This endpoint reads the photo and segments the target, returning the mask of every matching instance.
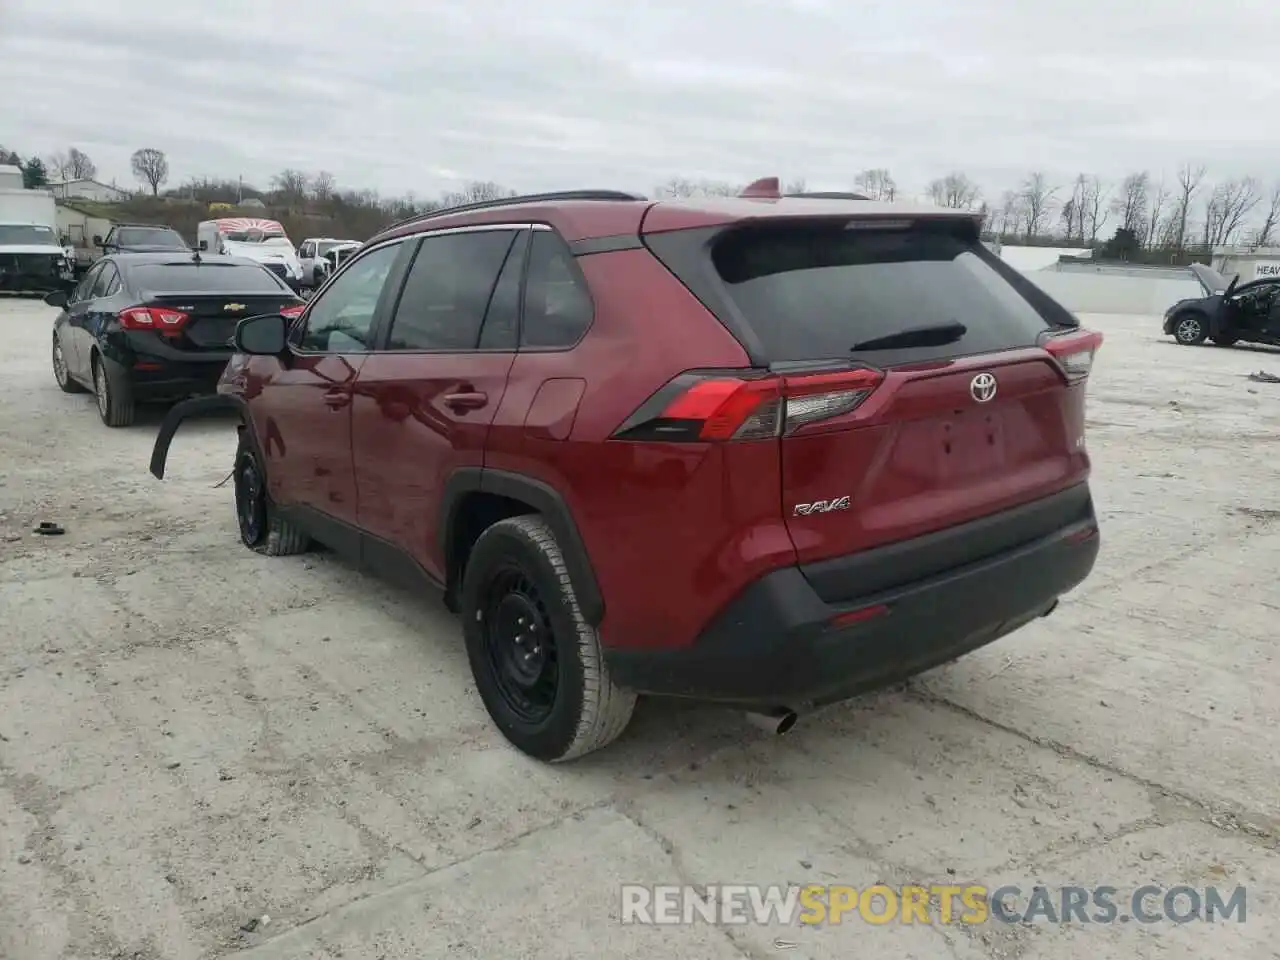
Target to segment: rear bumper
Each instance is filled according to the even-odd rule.
[[[144,402],[174,400],[215,393],[222,372],[235,351],[222,349],[204,351],[178,350],[164,343],[157,334],[149,331],[122,331],[111,347],[109,359],[126,373],[133,387],[135,399]]]
[[[1059,528],[1018,545],[912,583],[872,593],[836,605],[822,601],[801,567],[781,568],[752,583],[688,648],[644,650],[606,649],[607,663],[615,683],[640,693],[686,697],[754,709],[801,708],[835,702],[900,681],[977,649],[1052,611],[1059,597],[1081,583],[1093,569],[1100,543],[1091,500],[1083,513]],[[899,557],[910,543],[893,547]],[[834,619],[853,614],[844,624]]]

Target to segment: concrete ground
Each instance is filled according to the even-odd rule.
[[[198,423],[179,434],[164,483],[145,471],[158,419],[127,430],[103,428],[89,398],[59,393],[48,364],[52,310],[32,302],[0,301],[0,958],[241,958],[245,960],[419,958],[980,958],[1280,957],[1280,696],[1280,586],[1280,387],[1247,381],[1250,370],[1280,371],[1280,352],[1179,348],[1158,335],[1158,319],[1086,317],[1107,335],[1091,388],[1089,435],[1105,544],[1095,575],[1049,618],[908,686],[819,713],[776,740],[728,712],[647,702],[615,747],[570,766],[544,767],[507,748],[476,700],[455,622],[432,602],[385,587],[325,554],[268,560],[238,545],[226,475],[235,440],[229,422]],[[620,926],[620,882],[1019,884],[1247,886],[1246,923],[870,926],[857,920],[826,928]],[[64,537],[31,535],[40,520],[62,523]]]

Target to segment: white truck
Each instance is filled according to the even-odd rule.
[[[323,283],[326,278],[326,270],[330,265],[326,259],[328,253],[332,250],[354,244],[358,247],[360,242],[335,238],[308,238],[303,240],[297,251],[303,274],[303,282],[304,286],[314,289]]]
[[[199,250],[216,254],[244,257],[258,261],[277,275],[296,291],[302,287],[304,282],[303,271],[294,247],[282,225],[277,221],[255,218],[225,218],[200,222],[197,229],[197,245]]]
[[[50,191],[0,185],[0,291],[44,293],[56,290],[69,289],[74,282],[75,255],[59,236],[55,199]],[[13,183],[12,167],[0,167],[0,183]]]

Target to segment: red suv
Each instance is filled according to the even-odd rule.
[[[435,587],[460,616],[477,689],[496,725],[517,748],[544,760],[569,760],[609,743],[627,726],[637,694],[670,695],[733,705],[788,727],[800,712],[900,680],[971,651],[1047,613],[1092,571],[1099,545],[1084,438],[1086,381],[1101,338],[985,248],[973,213],[818,196],[782,196],[765,180],[738,198],[659,202],[612,191],[577,191],[474,204],[415,217],[375,236],[323,286],[296,322],[274,314],[243,320],[217,396],[175,406],[157,437],[151,472],[161,478],[171,437],[182,418],[218,405],[238,408],[242,421],[234,478],[240,535],[247,546],[273,556],[303,551],[313,539],[390,578]]]

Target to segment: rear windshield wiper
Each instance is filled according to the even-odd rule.
[[[967,327],[963,323],[953,322],[904,330],[859,342],[852,347],[851,351],[900,349],[916,347],[943,346],[961,339],[967,332]]]

